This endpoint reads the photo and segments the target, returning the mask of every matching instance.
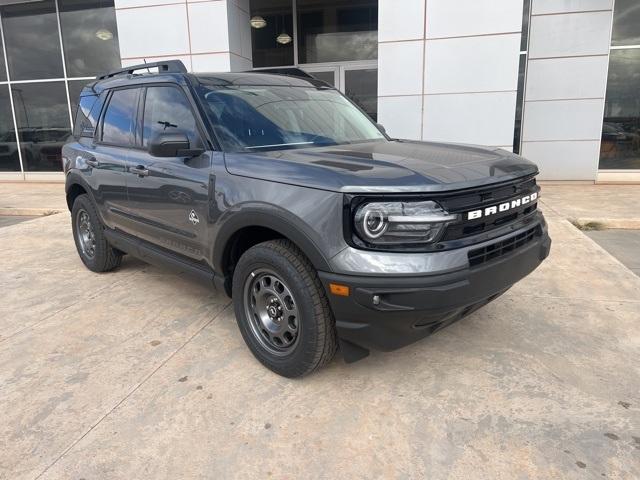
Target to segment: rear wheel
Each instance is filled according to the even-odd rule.
[[[72,209],[72,226],[74,239],[79,256],[87,268],[95,272],[104,272],[112,270],[120,265],[123,253],[111,247],[104,235],[104,228],[92,200],[85,194],[78,196],[75,200]]]
[[[296,377],[305,375],[328,363],[334,355],[337,347],[335,324],[325,292],[313,267],[301,251],[288,240],[273,240],[256,245],[243,254],[235,269],[233,279],[233,298],[236,317],[241,332],[246,343],[256,358],[268,368],[281,375],[288,377]]]

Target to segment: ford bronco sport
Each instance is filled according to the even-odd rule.
[[[63,147],[67,202],[72,214],[73,237],[82,262],[92,271],[103,272],[117,268],[124,253],[204,277],[232,299],[240,332],[255,357],[274,372],[289,377],[306,375],[329,361],[339,347],[347,363],[365,357],[371,349],[389,351],[428,336],[490,302],[536,268],[548,254],[550,245],[546,224],[537,206],[536,166],[521,157],[496,148],[391,139],[353,103],[327,84],[308,76],[256,73],[189,74],[180,62],[172,61],[124,68],[99,77],[82,90],[72,140]]]

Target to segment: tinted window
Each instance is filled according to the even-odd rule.
[[[62,60],[55,6],[53,0],[43,2],[35,2],[6,6],[1,9],[5,40],[11,80],[25,80],[47,78],[63,78]]]
[[[345,94],[352,100],[375,121],[377,121],[377,88],[378,70],[374,67],[373,69],[345,70]]]
[[[294,65],[292,0],[272,0],[268,2],[261,0],[251,0],[250,6],[252,23],[251,27],[253,66],[258,67]]]
[[[103,93],[100,97],[93,95],[87,95],[80,97],[79,105],[75,119],[74,130],[74,136],[78,137],[82,136],[89,137],[93,137],[97,123],[106,95]]]
[[[147,146],[150,139],[159,134],[165,132],[171,133],[176,132],[186,133],[190,140],[191,144],[195,146],[199,143],[199,136],[197,132],[196,122],[189,104],[183,92],[174,87],[151,87],[147,89],[145,103],[143,129],[143,146]]]
[[[20,166],[18,152],[15,135],[15,130],[11,113],[10,106],[9,90],[7,85],[0,85],[0,171],[20,171]]]
[[[298,54],[300,63],[311,63],[356,60],[377,59],[378,0],[335,0],[320,2],[316,0],[297,0],[298,24]],[[406,8],[401,5],[397,8]]]
[[[132,144],[132,128],[134,123],[137,106],[137,101],[138,89],[132,88],[131,89],[115,90],[112,95],[105,114],[102,130],[102,141],[106,143],[117,145],[127,146]]]
[[[616,46],[627,45],[640,45],[640,2],[637,0],[615,0],[614,17],[612,37],[612,44]]]
[[[640,169],[640,92],[638,88],[638,83],[630,80],[640,78],[640,49],[611,50],[605,105],[600,157],[600,169]]]
[[[113,1],[109,0],[59,0],[60,19],[65,55],[67,73],[68,77],[91,76],[120,67],[120,59],[115,12]]]
[[[40,170],[49,171],[62,170],[61,149],[71,133],[70,128],[69,113],[65,86],[63,81],[52,82],[19,84],[13,84],[11,88],[21,143],[23,163],[26,170],[36,171]]]

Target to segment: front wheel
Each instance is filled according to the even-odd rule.
[[[297,377],[305,375],[328,363],[335,354],[337,346],[335,323],[324,289],[313,266],[299,249],[288,240],[273,240],[256,245],[244,253],[236,266],[233,277],[233,298],[236,317],[243,338],[255,357],[268,368],[284,377]]]

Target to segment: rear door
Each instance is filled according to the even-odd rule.
[[[138,147],[130,152],[130,164],[127,179],[128,198],[127,211],[130,220],[127,226],[128,231],[138,237],[196,260],[206,258],[208,198],[211,166],[210,151],[193,157],[153,157],[148,150],[150,139],[161,133],[183,133],[188,136],[191,148],[204,148],[205,144],[199,123],[192,104],[181,87],[171,84],[148,85],[142,92],[139,117]]]

